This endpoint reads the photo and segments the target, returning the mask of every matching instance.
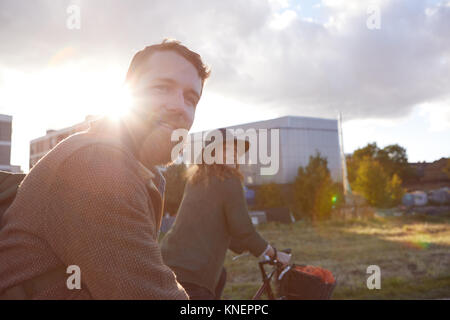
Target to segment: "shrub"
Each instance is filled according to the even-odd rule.
[[[389,196],[387,191],[387,187],[389,179],[379,162],[368,157],[366,157],[361,162],[358,169],[356,179],[354,185],[354,190],[358,192],[367,200],[370,205],[380,207],[385,207],[389,206]]]
[[[308,218],[312,220],[323,220],[329,218],[331,213],[332,208],[337,199],[333,198],[335,189],[331,178],[330,171],[328,170],[326,158],[321,157],[319,152],[314,156],[310,156],[309,163],[305,168],[301,167],[297,170],[299,171],[293,186],[293,200],[292,207],[294,215],[296,219],[303,218]]]
[[[404,190],[402,187],[402,181],[398,175],[394,174],[391,179],[388,183],[387,187],[387,191],[389,195],[390,199],[390,206],[395,206],[401,203],[402,198],[404,194]]]
[[[272,183],[262,185],[257,189],[255,197],[255,208],[260,209],[277,208],[282,207],[285,203],[282,194],[281,189],[276,183]]]

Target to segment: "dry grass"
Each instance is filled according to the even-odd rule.
[[[297,221],[294,225],[286,225],[271,223],[258,226],[258,231],[278,248],[292,248],[295,263],[320,266],[331,270],[337,279],[338,285],[333,295],[333,299],[403,299],[450,298],[450,214],[438,216],[379,217],[363,220],[331,221],[315,224]],[[261,282],[256,258],[246,257],[231,262],[233,254],[228,251],[225,266],[228,272],[228,279],[224,294],[224,299],[250,299],[257,289]],[[378,265],[381,269],[381,290],[368,290],[366,284],[368,276],[366,272],[368,265]]]

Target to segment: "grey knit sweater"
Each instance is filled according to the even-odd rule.
[[[253,255],[258,256],[266,249],[268,243],[257,233],[250,219],[241,182],[237,177],[228,178],[223,181],[216,177],[211,177],[207,184],[200,182],[195,184],[187,183],[183,199],[173,226],[163,239],[161,248],[164,261],[175,273],[179,282],[193,283],[206,288],[213,292],[218,281],[225,257],[226,252],[230,245],[231,239],[236,240],[245,246]]]

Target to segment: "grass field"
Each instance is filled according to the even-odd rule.
[[[429,299],[450,298],[450,214],[437,216],[428,216],[418,215],[399,217],[377,217],[365,220],[330,221],[315,224],[299,221],[291,225],[271,223],[261,225],[256,228],[266,239],[278,248],[292,248],[293,259],[296,263],[320,266],[331,270],[339,282],[333,294],[333,299]],[[227,284],[224,291],[223,299],[250,299],[261,283],[260,275],[256,258],[249,256],[232,261],[233,253],[228,251],[225,264],[228,274]],[[369,290],[366,285],[369,276],[366,272],[369,265],[378,265],[381,270],[381,290]]]

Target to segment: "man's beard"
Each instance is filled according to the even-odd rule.
[[[130,115],[127,121],[134,132],[136,139],[136,155],[141,163],[148,168],[159,165],[164,165],[171,162],[171,153],[172,149],[177,143],[177,141],[171,141],[171,136],[176,124],[166,119],[170,119],[171,115],[166,115],[161,112],[155,113],[151,113],[147,111],[142,111],[142,109],[135,109]]]
[[[139,148],[139,159],[143,165],[149,168],[158,165],[164,165],[171,162],[171,152],[176,143],[171,141],[171,133],[158,126],[158,124],[154,124],[154,125],[143,138]]]

